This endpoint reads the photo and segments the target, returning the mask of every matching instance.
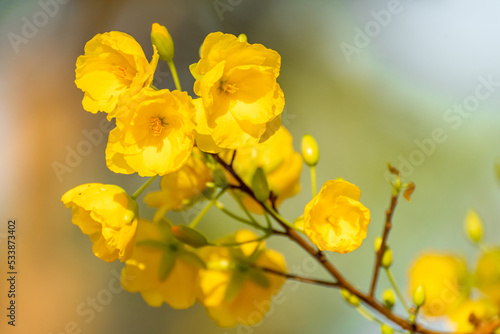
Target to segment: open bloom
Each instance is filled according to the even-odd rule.
[[[76,86],[85,92],[82,104],[85,110],[94,113],[101,111],[108,113],[108,119],[115,116],[114,111],[121,94],[128,90],[133,95],[151,84],[158,60],[158,55],[155,47],[151,63],[148,62],[141,47],[133,37],[121,32],[113,31],[103,34],[98,34],[85,45],[85,54],[79,57],[76,64]]]
[[[492,248],[482,254],[478,261],[474,274],[475,281],[478,287],[483,293],[494,301],[500,304],[500,248]]]
[[[418,256],[410,266],[409,275],[409,292],[412,293],[417,287],[421,285],[425,288],[426,294],[426,301],[422,308],[423,312],[429,316],[434,316],[449,315],[468,298],[469,289],[467,285],[468,275],[466,264],[463,259],[455,255],[436,253],[425,253]]]
[[[81,231],[89,236],[93,244],[93,251],[95,255],[105,261],[110,262],[114,261],[119,258],[122,262],[130,257],[137,227],[138,213],[137,204],[124,190],[117,186],[97,183],[90,183],[78,186],[65,193],[62,197],[62,201],[68,208],[72,208],[72,222],[80,227]]]
[[[470,333],[474,331],[475,327],[470,321],[470,317],[473,313],[475,319],[478,321],[491,321],[493,317],[497,317],[500,310],[497,304],[490,299],[481,299],[477,300],[467,300],[458,307],[454,312],[449,315],[449,319],[457,332],[464,333]]]
[[[341,253],[348,253],[358,248],[366,236],[368,225],[370,221],[370,211],[362,204],[359,201],[361,193],[359,188],[353,184],[343,180],[330,180],[325,183],[318,194],[307,204],[304,210],[304,231],[311,241],[321,250],[326,250]]]
[[[265,140],[278,129],[281,123],[280,116],[284,107],[284,98],[282,90],[276,80],[279,74],[281,59],[278,53],[259,44],[250,44],[245,41],[240,40],[234,35],[217,32],[208,35],[205,40],[201,49],[201,58],[199,62],[191,67],[192,73],[196,80],[194,87],[195,94],[201,97],[201,102],[197,110],[199,119],[196,131],[201,135],[197,139],[197,143],[201,150],[211,152],[217,152],[217,147],[233,149],[244,146],[254,145]]]
[[[300,190],[300,175],[302,168],[302,159],[299,153],[295,152],[292,143],[293,139],[290,133],[283,125],[268,141],[249,147],[238,149],[233,164],[235,171],[241,176],[247,184],[251,184],[252,178],[258,166],[262,168],[266,177],[269,188],[276,197],[276,206],[279,206],[284,200],[297,194]],[[250,196],[240,193],[236,193],[236,196],[241,196],[244,205],[251,211],[257,213],[262,213],[262,208]],[[225,155],[225,160],[230,161],[233,152],[227,152]],[[231,179],[230,175],[227,176]]]
[[[141,176],[164,175],[178,170],[186,162],[190,155],[194,144],[194,107],[189,96],[184,92],[164,90],[143,89],[140,93],[127,99],[127,103],[121,104],[118,110],[122,116],[116,118],[116,128],[110,132],[106,152],[106,161],[109,169],[117,173],[130,174],[136,172]],[[127,110],[121,112],[122,108]]]
[[[202,193],[206,187],[207,182],[212,181],[212,170],[206,165],[201,152],[196,148],[194,148],[190,157],[184,165],[177,171],[163,176],[160,183],[161,190],[149,193],[145,196],[144,200],[147,205],[151,207],[159,208],[155,216],[155,221],[163,217],[166,212],[170,210],[182,210],[196,202],[198,198],[203,197]]]
[[[271,297],[278,292],[285,279],[280,276],[266,273],[257,267],[269,268],[281,272],[286,272],[286,266],[283,256],[278,252],[264,248],[263,243],[255,242],[249,242],[237,247],[206,247],[201,249],[200,255],[206,262],[207,268],[200,271],[199,293],[198,300],[205,306],[210,317],[221,327],[231,327],[239,323],[251,326],[261,322],[271,305]],[[237,232],[234,236],[220,241],[226,243],[239,243],[254,240],[258,237],[252,232],[244,230]]]
[[[197,282],[199,269],[204,266],[202,260],[174,237],[168,225],[163,220],[156,224],[140,219],[136,241],[131,258],[126,261],[126,266],[122,269],[121,282],[124,289],[130,292],[140,292],[147,304],[153,307],[160,307],[164,302],[177,309],[183,309],[192,306],[196,300]]]

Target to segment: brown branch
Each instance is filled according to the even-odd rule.
[[[317,250],[313,247],[295,231],[277,217],[275,213],[256,199],[254,193],[249,187],[234,170],[231,166],[224,162],[218,155],[214,154],[214,158],[234,177],[239,184],[239,188],[261,204],[262,208],[285,229],[285,234],[319,262],[322,266],[336,281],[332,287],[345,289],[357,297],[366,305],[377,312],[384,317],[404,330],[407,330],[415,334],[461,334],[457,333],[441,332],[428,329],[396,314],[377,301],[372,294],[366,294],[360,291],[347,281],[331,262],[329,262],[323,252]],[[391,222],[395,207],[397,203],[397,195],[391,197],[391,206],[386,212],[386,225],[384,228],[384,234],[381,249],[385,248],[385,242],[391,227]],[[475,331],[468,334],[492,334],[494,330],[500,327],[500,321],[494,321],[480,324]],[[381,267],[378,264],[377,268]]]
[[[376,257],[375,265],[374,269],[369,296],[374,297],[376,287],[380,270],[382,260],[386,247],[387,239],[390,231],[392,227],[392,218],[395,208],[397,204],[397,200],[399,192],[397,194],[393,193],[391,197],[391,201],[390,206],[386,211],[386,218],[383,232],[382,241],[381,245],[377,252]]]
[[[295,280],[300,282],[318,285],[332,287],[338,287],[338,284],[335,282],[326,281],[322,280],[308,278],[291,274],[286,273],[274,270],[275,269],[254,266],[254,267],[262,270],[269,273],[283,277],[287,279]]]

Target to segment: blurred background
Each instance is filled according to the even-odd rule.
[[[287,99],[283,122],[294,136],[297,151],[303,134],[312,133],[320,144],[321,158],[318,168],[318,183],[341,177],[361,187],[363,203],[373,212],[367,240],[356,252],[330,258],[359,288],[368,289],[373,263],[373,239],[380,234],[391,191],[385,176],[387,161],[403,170],[406,179],[417,183],[411,203],[402,200],[395,214],[390,244],[394,252],[394,275],[402,287],[406,286],[408,264],[424,249],[448,250],[465,254],[472,261],[478,254],[463,236],[463,219],[468,208],[476,208],[486,223],[486,241],[494,243],[500,234],[500,191],[493,167],[500,156],[500,39],[500,3],[492,1],[443,0],[439,1],[211,0],[162,1],[76,0],[27,0],[23,1],[0,1],[0,217],[0,310],[6,309],[6,244],[7,220],[13,218],[17,220],[18,300],[17,327],[8,327],[2,310],[0,333],[73,333],[75,325],[84,333],[207,333],[211,334],[286,333],[378,333],[379,327],[368,322],[342,301],[337,291],[309,285],[287,284],[263,323],[255,327],[217,328],[199,305],[179,311],[166,306],[156,309],[147,306],[139,294],[124,292],[108,294],[122,268],[120,263],[107,264],[92,254],[90,241],[71,222],[71,212],[59,201],[64,191],[86,182],[115,183],[132,193],[143,181],[138,175],[115,175],[106,168],[104,154],[108,129],[102,128],[103,114],[93,115],[84,111],[81,105],[83,94],[74,84],[75,61],[83,52],[84,46],[95,34],[115,30],[131,34],[142,46],[149,60],[153,52],[149,35],[153,21],[167,26],[175,42],[175,60],[183,88],[192,94],[193,79],[187,67],[198,60],[198,49],[207,33],[219,31],[235,34],[245,33],[250,43],[260,43],[281,53],[282,65],[279,81]],[[300,249],[283,239],[269,241],[270,246],[286,254],[290,267],[317,278],[327,277]],[[303,169],[301,194],[283,203],[281,212],[291,220],[300,215],[310,196],[309,170]],[[221,236],[234,229],[214,209],[199,226],[211,237]],[[154,85],[163,88],[174,88],[167,64],[159,64]],[[85,133],[96,129],[103,137],[85,148]],[[383,276],[378,291],[389,285]],[[94,309],[90,304],[98,297],[101,301]],[[85,152],[75,158],[71,152]]]

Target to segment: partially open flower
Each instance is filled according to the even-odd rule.
[[[94,113],[101,111],[108,113],[108,118],[112,118],[120,96],[127,91],[133,96],[143,88],[151,84],[158,60],[158,55],[155,47],[151,63],[148,62],[141,47],[134,38],[127,34],[115,31],[98,34],[85,45],[85,54],[79,57],[76,64],[76,86],[85,92],[82,104],[85,110]]]
[[[235,170],[244,180],[248,184],[252,184],[252,179],[258,167],[263,169],[270,190],[276,198],[275,204],[278,206],[286,199],[296,195],[300,190],[300,174],[303,166],[301,155],[294,151],[292,143],[293,139],[290,133],[283,125],[269,140],[251,147],[243,148],[238,149],[233,164]],[[247,195],[240,192],[235,192],[235,196],[240,196],[243,203],[249,210],[262,215],[263,211],[260,205]],[[232,152],[226,152],[221,154],[228,163],[231,158]],[[231,180],[230,174],[228,177]]]
[[[278,275],[267,273],[255,267],[263,267],[282,272],[286,272],[285,260],[281,254],[273,250],[265,249],[263,243],[255,242],[250,242],[237,247],[208,247],[202,248],[200,254],[207,264],[207,270],[200,270],[199,300],[206,308],[211,318],[221,327],[230,327],[240,323],[244,325],[253,326],[261,321],[271,306],[271,297],[278,292],[285,279]],[[222,242],[235,242],[239,243],[254,240],[258,237],[250,231],[243,230],[237,232],[233,237],[222,240]]]
[[[208,182],[212,181],[212,170],[206,165],[201,152],[196,148],[194,148],[190,157],[184,165],[177,171],[163,176],[160,184],[161,190],[149,193],[145,196],[144,201],[148,206],[158,208],[154,221],[160,219],[167,211],[172,210],[179,211],[191,206],[199,199],[203,198],[202,194]]]
[[[183,309],[192,306],[196,300],[197,282],[199,269],[205,266],[203,261],[187,247],[174,237],[168,225],[163,221],[156,224],[140,219],[136,241],[131,258],[126,261],[126,266],[122,269],[121,278],[123,288],[130,292],[140,292],[147,304],[153,307],[160,307],[164,302],[177,309]]]
[[[330,180],[325,183],[318,194],[307,204],[304,210],[304,231],[311,241],[321,250],[326,250],[341,253],[348,253],[358,248],[362,243],[366,235],[368,225],[370,221],[370,211],[362,204],[359,201],[361,193],[359,188],[353,184],[343,180]]]
[[[68,208],[72,208],[73,217],[72,220],[75,225],[78,225],[83,233],[89,235],[93,245],[92,249],[95,255],[105,261],[110,262],[114,261],[119,258],[122,262],[130,257],[137,227],[138,213],[136,202],[120,187],[113,185],[108,185],[97,183],[91,183],[78,186],[65,193],[62,197],[62,201]]]
[[[416,258],[410,267],[409,276],[409,292],[412,293],[419,286],[423,286],[426,293],[426,301],[422,308],[423,312],[429,316],[435,316],[448,315],[457,309],[464,301],[468,297],[469,289],[467,285],[468,274],[465,261],[461,258],[455,255],[436,253],[424,253]]]

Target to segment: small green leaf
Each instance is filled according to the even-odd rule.
[[[238,295],[241,290],[242,287],[245,279],[245,275],[239,271],[235,271],[232,275],[229,283],[226,289],[225,297],[225,301],[229,302],[233,300]]]
[[[178,254],[179,258],[192,265],[200,269],[206,269],[206,265],[204,261],[196,254],[192,252],[187,251],[183,251],[179,253]]]
[[[251,280],[255,283],[261,287],[265,289],[269,288],[271,283],[269,277],[261,269],[253,268],[248,271],[248,275]]]
[[[159,279],[162,283],[168,277],[174,266],[176,261],[176,257],[172,254],[169,252],[165,252],[162,256],[160,261],[159,272]]]

